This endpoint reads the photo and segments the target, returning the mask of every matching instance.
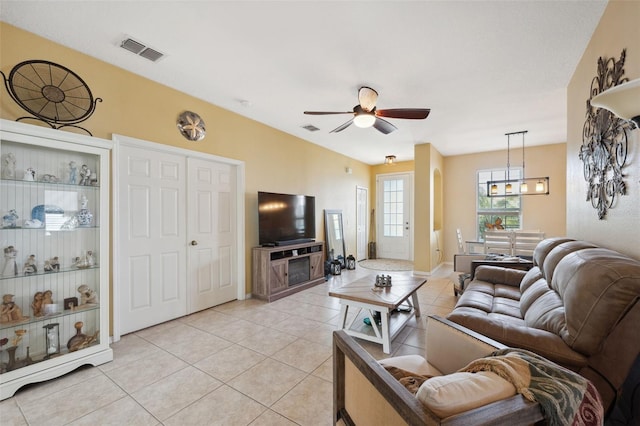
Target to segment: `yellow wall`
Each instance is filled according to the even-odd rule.
[[[464,240],[476,240],[476,224],[475,219],[477,170],[506,167],[507,151],[503,150],[474,154],[444,157],[445,172],[444,187],[444,242],[445,260],[452,261],[453,255],[457,252],[456,229],[460,227]],[[539,229],[549,237],[566,235],[565,225],[566,221],[566,181],[565,177],[566,151],[566,144],[561,143],[552,145],[525,147],[526,175],[530,177],[550,176],[550,192],[549,196],[535,195],[522,197],[522,229]],[[522,153],[521,149],[511,149],[512,158],[521,158]],[[522,164],[511,164],[516,168]]]
[[[46,60],[68,67],[86,81],[95,97],[102,97],[104,101],[98,104],[94,115],[81,125],[87,128],[97,137],[108,139],[115,133],[140,139],[245,161],[245,201],[246,293],[251,292],[251,264],[250,249],[258,244],[257,213],[257,192],[261,190],[296,194],[300,193],[316,196],[316,235],[318,240],[324,240],[323,209],[343,209],[347,253],[355,253],[355,221],[356,187],[370,185],[370,166],[282,132],[90,57],[4,23],[0,23],[0,68],[7,76],[12,67],[22,61],[34,59]],[[189,142],[181,136],[176,128],[176,118],[184,110],[194,111],[201,115],[207,126],[207,136],[202,142]],[[7,94],[6,89],[1,88],[0,117],[11,120],[27,114]],[[352,175],[345,172],[346,167],[352,168]]]
[[[610,1],[575,71],[567,90],[568,106],[567,179],[567,230],[569,236],[586,240],[621,251],[640,260],[640,129],[633,130],[630,134],[626,167],[622,170],[628,194],[617,197],[605,220],[599,220],[596,211],[586,199],[587,184],[583,176],[583,165],[578,156],[582,143],[582,131],[585,120],[586,102],[589,98],[592,79],[597,75],[597,62],[600,57],[619,59],[623,48],[627,49],[624,67],[625,75],[629,80],[640,79],[640,1]]]

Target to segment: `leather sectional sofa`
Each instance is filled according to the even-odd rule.
[[[458,301],[454,310],[448,315],[448,319],[508,346],[526,349],[537,353],[586,377],[596,386],[602,398],[605,411],[612,405],[640,351],[640,262],[613,250],[598,247],[588,242],[561,238],[550,238],[539,243],[533,254],[534,267],[527,272],[492,266],[480,266]]]

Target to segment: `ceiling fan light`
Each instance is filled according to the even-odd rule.
[[[374,124],[376,119],[375,115],[367,113],[363,113],[356,115],[353,120],[354,123],[357,127],[362,128],[366,128],[370,127]]]

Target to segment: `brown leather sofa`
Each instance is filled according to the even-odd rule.
[[[640,262],[612,250],[598,247],[590,243],[563,238],[550,238],[539,243],[533,254],[534,267],[527,272],[492,266],[480,266],[448,319],[509,346],[527,349],[579,373],[593,382],[601,395],[606,412],[615,400],[640,350]]]

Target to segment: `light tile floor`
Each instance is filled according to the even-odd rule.
[[[124,336],[113,345],[114,361],[98,367],[84,367],[57,379],[24,387],[13,397],[0,403],[0,424],[7,425],[183,425],[332,425],[332,332],[338,323],[339,301],[327,295],[329,289],[377,272],[358,267],[317,286],[271,303],[250,299],[232,302]],[[392,355],[383,354],[381,344],[359,341],[376,359],[397,355],[423,353],[426,316],[430,314],[445,315],[455,306],[450,268],[443,267],[418,291],[422,317],[412,320],[392,343]]]

